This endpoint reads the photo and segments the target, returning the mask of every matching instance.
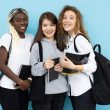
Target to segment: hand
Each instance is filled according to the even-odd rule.
[[[60,57],[60,65],[65,68],[72,69],[76,69],[76,65],[70,60],[65,56],[64,55],[61,59]]]
[[[62,72],[63,68],[59,63],[54,66],[54,70],[60,72],[58,73]]]
[[[45,69],[49,69],[53,67],[54,65],[54,61],[50,59],[46,60],[44,63],[44,67]]]
[[[28,89],[30,86],[30,84],[28,80],[22,80],[21,84],[20,85],[20,86],[16,87],[24,91]]]

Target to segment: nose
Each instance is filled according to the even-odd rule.
[[[51,28],[51,26],[47,26],[47,30],[50,30]]]
[[[65,19],[65,22],[69,22],[69,19]]]
[[[22,20],[21,19],[20,24],[24,24],[26,23]]]

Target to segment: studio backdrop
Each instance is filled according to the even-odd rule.
[[[110,0],[1,0],[0,3],[0,38],[4,33],[8,32],[8,26],[7,17],[11,9],[18,7],[25,8],[29,13],[29,25],[27,31],[28,32],[34,35],[35,35],[36,32],[38,27],[38,23],[39,17],[42,13],[46,11],[50,11],[54,13],[58,18],[59,13],[64,6],[67,5],[71,5],[77,7],[81,12],[84,18],[84,23],[88,33],[89,34],[92,45],[99,43],[102,47],[102,52],[109,60],[110,58],[110,19]],[[69,98],[67,97],[65,102],[64,109],[65,110],[72,110],[72,107]],[[110,110],[110,105],[103,106],[99,105],[97,105],[97,110]],[[31,101],[29,105],[29,110],[32,110],[31,105]],[[2,110],[1,107],[0,110]]]

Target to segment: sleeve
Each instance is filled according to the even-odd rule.
[[[32,69],[31,67],[32,75],[35,76],[40,76],[44,75],[47,71],[48,70],[44,69],[43,64],[43,62],[40,62],[39,52],[39,48],[37,43],[35,43],[32,48],[31,53],[31,61]]]
[[[11,40],[11,35],[7,33],[3,35],[0,40],[0,47],[2,47],[2,46],[6,48],[7,52],[8,51],[10,46]]]
[[[97,67],[96,61],[95,60],[95,56],[92,46],[88,40],[84,37],[81,35],[79,35],[76,40],[76,45],[78,49],[79,52],[83,53],[87,54],[85,53],[90,53],[89,57],[88,62],[87,64],[83,64],[84,70],[83,68],[83,72],[87,74],[88,75],[89,75],[94,72],[96,71]]]

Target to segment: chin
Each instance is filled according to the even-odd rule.
[[[22,33],[22,34],[26,32],[26,30],[23,30],[19,32]]]

